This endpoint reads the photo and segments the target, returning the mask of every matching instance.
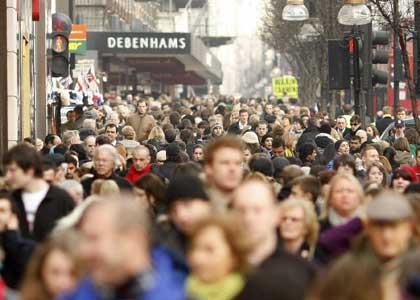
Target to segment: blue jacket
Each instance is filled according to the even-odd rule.
[[[186,299],[184,287],[178,279],[174,270],[172,260],[166,251],[160,248],[157,248],[152,251],[152,257],[154,269],[153,274],[155,278],[155,284],[150,288],[143,291],[135,300],[184,300]],[[102,295],[89,277],[83,279],[72,293],[58,298],[60,300],[107,300],[103,294]]]

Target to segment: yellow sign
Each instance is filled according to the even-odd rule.
[[[272,83],[273,95],[278,98],[286,97],[299,99],[298,98],[298,83],[297,79],[293,76],[289,75],[279,77],[275,77],[272,79]]]

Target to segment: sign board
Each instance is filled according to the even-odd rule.
[[[72,30],[69,37],[69,49],[70,53],[79,54],[85,54],[85,53],[87,49],[87,24],[73,24],[72,26]]]
[[[88,32],[88,41],[87,46],[88,50],[98,50],[102,52],[134,54],[136,53],[151,54],[191,54],[191,34],[187,33],[173,33],[151,32]]]
[[[278,98],[286,97],[293,98],[298,98],[298,83],[297,79],[293,76],[289,75],[284,75],[286,76],[275,77],[272,79],[272,83],[273,95]]]

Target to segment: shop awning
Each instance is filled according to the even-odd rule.
[[[162,83],[197,85],[205,84],[209,80],[214,84],[222,84],[223,75],[220,62],[210,51],[199,38],[193,36],[189,33],[134,32],[88,32],[87,39],[87,46],[88,50],[97,50],[102,57],[117,57],[120,61],[124,60],[128,66],[133,67],[140,73],[146,72],[151,74],[151,78]]]

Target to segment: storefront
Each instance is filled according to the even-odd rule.
[[[91,51],[97,51],[98,63],[100,71],[106,73],[108,78],[107,86],[129,85],[135,87],[143,85],[154,85],[159,84],[164,86],[173,85],[195,86],[210,85],[220,85],[223,77],[220,63],[199,38],[194,37],[189,33],[132,32],[88,32],[87,39],[87,49]]]

